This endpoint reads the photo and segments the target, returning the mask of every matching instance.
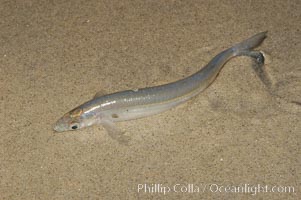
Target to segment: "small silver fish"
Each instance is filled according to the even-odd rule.
[[[265,38],[267,32],[261,32],[246,40],[237,44],[230,48],[223,51],[214,57],[207,65],[197,72],[183,79],[167,84],[135,90],[131,90],[123,91],[106,95],[98,95],[97,93],[93,99],[75,108],[66,114],[57,121],[53,129],[58,132],[76,130],[97,124],[103,125],[110,135],[121,142],[125,141],[122,132],[115,126],[115,122],[135,119],[160,113],[187,101],[204,90],[213,82],[225,63],[230,59],[237,56],[248,56],[254,58],[263,65],[264,57],[259,51],[253,51],[252,49],[258,46]]]

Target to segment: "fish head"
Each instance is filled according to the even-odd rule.
[[[77,130],[86,126],[84,123],[83,116],[82,117],[83,112],[83,108],[82,110],[79,106],[78,108],[76,108],[67,113],[56,122],[54,126],[54,130],[57,132],[61,132],[68,131]]]

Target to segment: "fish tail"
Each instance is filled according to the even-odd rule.
[[[267,31],[265,31],[257,34],[233,46],[232,49],[234,53],[235,56],[239,56],[240,55],[244,52],[249,51],[258,46],[259,46],[266,37]]]

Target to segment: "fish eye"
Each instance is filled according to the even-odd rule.
[[[78,125],[76,124],[74,125],[73,126],[72,124],[71,129],[74,130],[78,129]]]

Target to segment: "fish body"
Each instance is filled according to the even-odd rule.
[[[160,113],[187,101],[201,92],[209,86],[214,80],[226,62],[233,57],[244,55],[257,58],[260,53],[251,50],[262,42],[266,36],[266,32],[261,32],[246,40],[237,44],[230,48],[223,51],[214,57],[207,65],[197,72],[183,79],[170,83],[162,85],[134,90],[130,90],[118,92],[101,96],[96,96],[91,100],[79,106],[67,113],[61,118],[57,122],[54,127],[55,131],[59,132],[71,130],[75,130],[97,124],[101,124],[110,132],[117,130],[113,123],[115,122],[135,119]]]

